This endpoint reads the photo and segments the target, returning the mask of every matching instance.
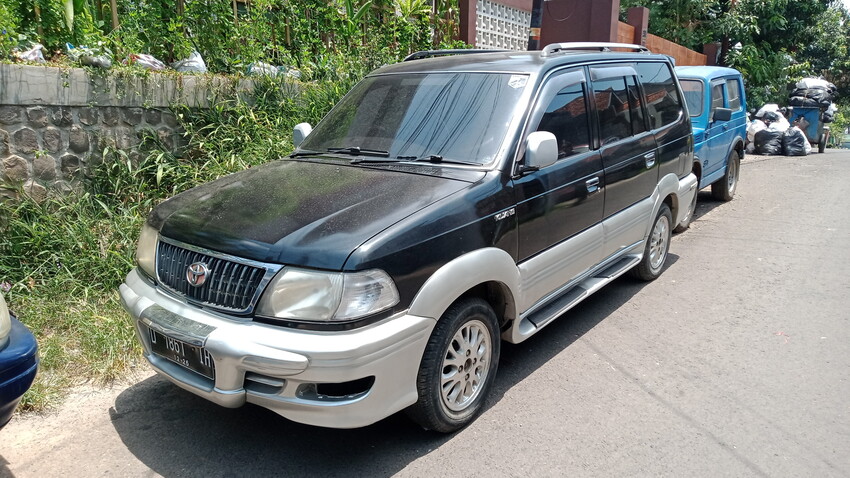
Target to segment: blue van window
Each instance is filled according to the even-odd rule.
[[[702,99],[704,94],[704,86],[702,82],[697,80],[682,79],[680,82],[686,101],[690,117],[698,117],[702,115],[703,111],[703,103]]]
[[[733,111],[737,111],[741,109],[741,105],[740,84],[738,80],[734,79],[727,79],[726,83],[727,85],[728,98],[729,108],[733,110]]]
[[[713,84],[711,88],[711,103],[710,110],[712,113],[718,108],[724,108],[724,99],[723,84]]]

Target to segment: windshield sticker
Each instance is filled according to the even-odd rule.
[[[511,75],[508,85],[511,87],[516,89],[525,87],[527,83],[528,77],[524,75]]]

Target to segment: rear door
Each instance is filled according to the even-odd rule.
[[[603,212],[606,256],[629,247],[642,240],[646,232],[652,205],[648,199],[657,185],[659,173],[655,136],[648,128],[642,93],[637,80],[637,73],[632,64],[616,64],[590,68],[590,72],[605,183],[605,203]]]

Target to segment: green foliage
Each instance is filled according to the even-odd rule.
[[[850,126],[850,115],[848,113],[846,108],[839,107],[838,111],[836,112],[834,120],[832,124],[830,124],[830,135],[833,139],[831,140],[834,144],[839,145],[846,141],[850,140],[846,132]]]
[[[221,73],[244,73],[249,65],[260,62],[300,68],[309,74],[304,79],[334,79],[334,70],[351,66],[365,53],[370,65],[378,65],[415,51],[450,43],[457,30],[459,13],[456,0],[437,0],[433,14],[428,0],[259,0],[247,2],[222,0],[117,0],[119,27],[112,31],[110,3],[91,0],[7,0],[0,8],[0,26],[8,33],[0,38],[0,54],[8,54],[14,46],[28,47],[31,41],[45,44],[45,55],[49,58],[65,51],[65,42],[115,52],[118,61],[133,53],[145,53],[169,63],[186,58],[194,49],[201,53],[210,71]]]
[[[786,85],[789,79],[801,73],[831,78],[841,89],[842,72],[849,71],[845,63],[850,37],[846,11],[840,3],[817,0],[622,0],[623,15],[628,7],[646,5],[650,10],[650,32],[699,51],[705,43],[720,43],[722,51],[721,63],[741,70],[745,77],[749,102],[755,106],[765,102],[785,103],[787,99]]]
[[[18,17],[13,14],[13,5],[4,2],[0,2],[0,56],[4,57],[9,55],[12,48],[16,46],[18,42],[18,32],[19,24]]]

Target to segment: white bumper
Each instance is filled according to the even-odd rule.
[[[134,269],[119,288],[122,302],[132,318],[146,358],[155,370],[179,386],[220,405],[233,408],[251,402],[272,410],[291,420],[307,424],[337,428],[351,428],[369,425],[411,405],[417,400],[416,379],[422,355],[435,323],[434,319],[403,314],[360,328],[347,331],[329,332],[298,330],[258,323],[245,319],[216,314],[181,302],[159,291]],[[208,379],[153,353],[147,328],[203,348],[214,358],[215,381]],[[374,376],[374,383],[361,392],[342,396],[317,393],[316,384],[338,384],[361,380]]]

